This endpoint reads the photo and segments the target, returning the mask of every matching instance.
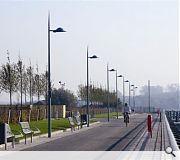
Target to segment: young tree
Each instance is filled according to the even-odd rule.
[[[32,105],[34,102],[34,96],[36,93],[36,84],[34,71],[31,77],[32,84],[31,89],[32,96],[31,94],[32,100]]]
[[[86,87],[81,84],[78,86],[78,92],[77,90],[78,97],[82,100],[86,100]]]
[[[17,67],[17,71],[19,78],[20,76],[20,80],[18,84],[18,90],[20,91],[21,103],[21,109],[22,107],[22,101],[23,87],[23,76],[24,68],[25,68],[23,64],[22,65],[22,61],[19,55],[19,59],[16,66],[17,66],[16,69]]]
[[[23,90],[22,90],[24,94],[24,99],[25,97],[24,101],[26,105],[27,101],[27,97],[28,85],[29,84],[27,72],[24,70],[22,76],[23,76],[22,81],[23,81],[22,86]]]
[[[41,90],[40,93],[42,94],[40,94],[42,97],[43,95],[47,103],[47,97],[48,93],[47,95],[48,81],[48,73],[46,70],[44,74],[43,72],[40,76],[40,86]]]
[[[20,100],[21,98],[20,102],[21,106],[21,110],[19,114],[19,121],[23,120],[22,119],[22,98],[23,90],[22,92],[23,88],[23,73],[24,67],[22,63],[22,61],[19,55],[19,59],[16,65],[17,73],[20,78],[20,80],[18,82],[18,89],[20,93]]]
[[[39,102],[40,100],[40,96],[41,92],[40,94],[41,90],[40,86],[41,87],[40,81],[41,83],[40,78],[38,65],[37,63],[36,74],[34,76],[34,83],[35,95],[37,95],[38,99]]]
[[[27,77],[29,82],[28,85],[28,89],[30,100],[30,104],[32,104],[32,93],[33,79],[33,66],[32,68],[31,63],[30,61],[30,66],[26,69]]]
[[[8,62],[6,64],[2,65],[2,67],[0,71],[0,78],[1,76],[0,84],[1,90],[3,90],[5,92],[9,93],[10,107],[8,117],[8,122],[6,123],[9,123],[11,115],[12,101],[12,94],[17,91],[18,81],[18,76],[16,68],[16,64],[11,64],[8,50],[7,52],[8,58],[7,56]]]

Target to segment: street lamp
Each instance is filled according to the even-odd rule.
[[[134,95],[135,85],[131,85],[131,87],[133,87],[131,91],[133,91],[133,109],[135,107],[134,102]]]
[[[117,78],[120,76],[117,76],[117,70],[113,69],[109,70],[110,72],[115,71],[116,71],[116,106],[117,118],[118,120],[118,96],[117,89],[118,91],[117,86]]]
[[[89,127],[89,67],[88,60],[90,59],[92,59],[99,58],[95,55],[94,55],[90,57],[89,58],[88,48],[87,46],[87,127]]]
[[[135,110],[135,89],[139,88],[134,86],[136,85],[130,85],[134,88],[130,91],[133,91],[133,107]]]
[[[151,98],[150,100],[151,96],[150,98],[151,94],[150,89],[151,89],[150,84],[150,80],[148,80],[148,98],[149,110],[149,114],[151,110],[150,111],[150,107],[151,103],[150,104],[151,100],[150,102]]]
[[[116,71],[116,105],[117,117],[118,120],[118,94],[117,81],[118,76],[117,75],[117,69]]]
[[[124,76],[123,75],[119,75],[118,77],[122,77],[123,79],[123,106],[124,108],[125,98],[125,93],[124,80]]]
[[[117,71],[114,69],[109,70],[108,63],[107,65],[107,86],[108,98],[107,96],[108,104],[108,121],[109,123],[110,115],[110,107],[109,104],[110,106],[109,101],[109,72]]]
[[[117,76],[119,75],[117,75],[117,70],[113,69],[109,70],[112,71],[116,71],[116,106],[117,118],[118,120],[118,92],[117,83],[117,79],[118,77],[122,77],[122,75]]]
[[[136,106],[135,100],[136,96],[136,92],[135,92],[138,87],[134,87],[134,110]]]
[[[55,32],[53,33],[60,32],[67,32],[65,31],[61,28],[57,28],[56,30],[51,30],[50,27],[50,14],[48,14],[48,136],[50,139],[51,135],[51,79],[50,74],[51,76],[50,63],[50,32]]]
[[[128,80],[124,81],[128,83],[129,83],[129,107],[130,105],[130,81]]]

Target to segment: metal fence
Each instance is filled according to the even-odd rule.
[[[180,111],[165,111],[167,117],[174,122],[180,122]]]

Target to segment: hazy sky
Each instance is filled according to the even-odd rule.
[[[8,49],[10,53],[11,61],[17,62],[19,53],[27,66],[30,58],[35,68],[37,62],[41,71],[45,70],[47,63],[47,18],[49,9],[51,16],[51,29],[55,29],[61,27],[68,32],[64,33],[51,33],[51,64],[52,78],[56,88],[59,80],[66,83],[66,88],[76,92],[78,84],[86,82],[86,47],[89,46],[89,55],[95,54],[100,57],[99,59],[89,60],[89,70],[90,78],[93,82],[101,84],[106,87],[106,64],[109,63],[109,68],[113,68],[117,69],[119,74],[123,74],[133,84],[139,87],[147,84],[147,79],[151,80],[152,85],[160,85],[164,86],[173,83],[178,83],[179,69],[178,62],[179,62],[178,51],[178,0],[161,0],[157,1],[151,0],[129,0],[105,1],[101,0],[87,1],[22,1],[4,1],[0,0],[0,64],[6,63],[7,59],[6,53]],[[110,89],[115,88],[115,73],[110,73]],[[119,90],[121,90],[121,79],[118,79]]]

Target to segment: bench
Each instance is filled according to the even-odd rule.
[[[83,114],[82,116],[81,114],[81,125],[86,125],[87,123],[87,114]]]
[[[73,128],[75,131],[75,125],[74,121],[72,117],[68,117],[68,121],[69,121],[71,127],[71,131],[73,131]]]
[[[75,123],[78,127],[79,130],[80,125],[82,129],[82,125],[81,120],[79,116],[74,116]]]
[[[30,135],[31,137],[31,144],[32,142],[32,138],[33,134],[37,134],[40,133],[40,130],[36,127],[35,126],[36,130],[35,131],[30,128],[29,122],[19,122],[19,123],[21,127],[22,132],[25,138],[25,145],[26,143],[26,139],[27,135]]]
[[[12,148],[14,148],[15,140],[15,136],[12,132],[10,127],[8,123],[7,125],[5,122],[6,127],[4,128],[6,128],[6,132],[5,143],[5,150],[7,150],[7,143],[8,141],[12,141]]]
[[[10,124],[5,123],[4,126],[5,124],[5,138],[4,136],[5,139],[4,140],[5,144],[4,142],[5,146],[5,150],[7,150],[7,142],[12,142],[12,148],[14,148],[15,144],[15,140],[18,138],[23,137],[22,133],[20,131],[12,130],[11,129],[9,125]],[[17,133],[18,131],[19,134],[18,135],[13,133],[12,131],[13,131]]]

